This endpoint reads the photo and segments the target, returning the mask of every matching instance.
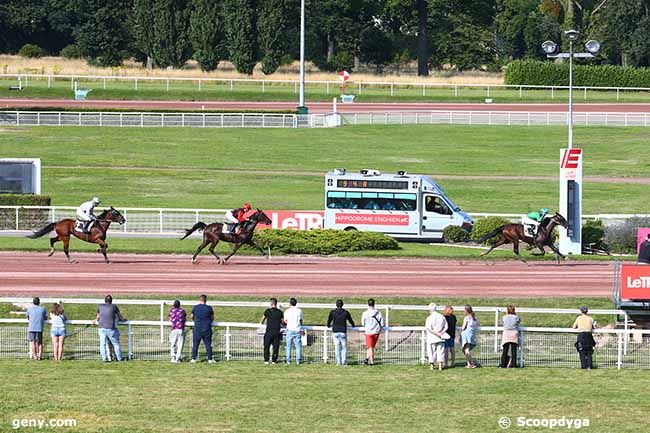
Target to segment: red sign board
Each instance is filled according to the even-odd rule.
[[[323,223],[324,211],[297,211],[275,210],[266,210],[265,212],[272,221],[272,225],[258,225],[259,228],[288,229],[306,230],[315,229],[319,229],[323,227]]]
[[[409,226],[409,215],[362,214],[354,213],[337,213],[335,217],[335,224],[347,224],[370,225]]]
[[[645,241],[648,237],[649,234],[650,236],[650,228],[639,228],[637,232],[637,254],[638,254],[640,247],[641,243]]]
[[[562,153],[560,170],[562,178],[568,180],[576,180],[578,176],[578,172],[580,168],[582,152],[582,148],[572,148],[570,149],[563,149],[563,153]]]
[[[636,300],[650,300],[650,265],[633,265],[623,264],[621,267],[620,280],[621,298],[623,299]]]

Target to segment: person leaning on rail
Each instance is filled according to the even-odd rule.
[[[595,321],[587,314],[588,310],[587,306],[580,306],[581,315],[577,317],[572,327],[579,330],[575,347],[579,354],[582,369],[592,369],[592,356],[594,348],[596,345],[592,332],[596,327]]]

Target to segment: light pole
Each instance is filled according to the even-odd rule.
[[[568,130],[568,149],[561,149],[560,162],[560,195],[559,212],[568,220],[568,229],[560,231],[559,247],[561,254],[582,254],[582,246],[581,231],[582,179],[582,149],[573,149],[573,58],[593,58],[600,49],[600,43],[595,40],[588,41],[585,45],[587,52],[574,53],[573,44],[580,36],[579,32],[572,29],[564,32],[569,42],[569,53],[558,53],[558,44],[552,41],[546,41],[541,45],[548,58],[569,58],[569,77]]]
[[[300,19],[300,74],[299,81],[300,81],[298,114],[308,114],[308,110],[305,104],[305,0],[301,0]]]

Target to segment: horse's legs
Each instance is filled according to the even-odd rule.
[[[104,257],[106,263],[107,263],[108,265],[109,261],[107,257],[107,252],[108,244],[103,240],[99,239],[97,242],[100,246],[99,252],[101,252]]]
[[[262,256],[266,256],[266,251],[264,251],[261,247],[256,244],[252,242],[252,240],[246,243],[251,246],[252,246],[258,250],[261,254]]]
[[[241,247],[242,243],[236,243],[233,245],[233,249],[231,253],[222,260],[222,264],[225,264],[229,258],[231,258],[238,250]]]
[[[193,264],[196,263],[196,259],[197,257],[203,249],[207,246],[209,242],[206,238],[205,233],[202,242],[197,249],[192,258],[192,262]]]
[[[513,251],[516,255],[522,262],[527,263],[527,261],[520,255],[519,248],[519,239],[515,238],[513,241]]]
[[[64,247],[64,251],[65,255],[69,262],[70,263],[75,263],[75,261],[69,257],[69,244],[70,238],[69,236],[65,236],[62,240]]]
[[[215,251],[215,249],[218,243],[219,243],[219,239],[217,238],[213,240],[209,249],[210,253],[216,258],[219,263],[221,263],[221,259]]]
[[[55,253],[54,244],[59,241],[60,241],[59,236],[50,238],[50,242],[51,248],[48,257],[50,257]]]
[[[502,237],[489,248],[489,250],[485,251],[480,254],[480,256],[484,256],[488,254],[496,248],[507,243],[507,241]]]

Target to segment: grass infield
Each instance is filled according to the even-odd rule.
[[[646,422],[646,411],[641,403],[649,397],[647,389],[639,385],[639,371],[591,370],[529,368],[513,370],[455,368],[440,372],[420,366],[337,367],[332,365],[272,366],[249,362],[222,362],[215,364],[171,364],[163,362],[129,362],[111,364],[89,361],[64,361],[58,365],[52,362],[0,361],[0,366],[6,378],[0,398],[2,431],[12,431],[13,419],[76,419],[75,428],[56,428],[57,432],[143,433],[148,432],[400,432],[483,433],[504,431],[498,424],[499,417],[508,416],[514,424],[508,431],[544,431],[548,429],[516,427],[517,417],[588,419],[588,432],[638,432]],[[31,433],[39,429],[20,428]]]

